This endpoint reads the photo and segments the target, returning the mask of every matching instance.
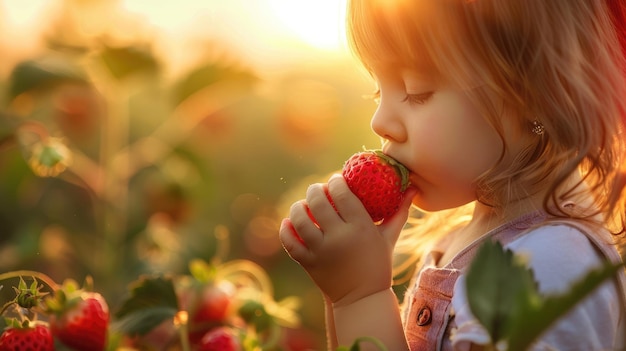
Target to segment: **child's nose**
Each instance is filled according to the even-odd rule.
[[[400,118],[397,114],[397,112],[392,109],[381,101],[371,120],[371,128],[377,135],[386,140],[399,143],[406,141],[406,132]]]

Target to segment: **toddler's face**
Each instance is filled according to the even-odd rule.
[[[411,183],[419,189],[418,195],[413,199],[413,203],[423,210],[434,211],[456,207],[476,200],[475,179],[495,165],[503,151],[503,146],[498,134],[486,121],[466,93],[436,79],[427,72],[399,68],[392,65],[381,64],[371,66],[379,87],[378,108],[371,121],[372,129],[385,141],[384,150],[409,168],[411,172]]]

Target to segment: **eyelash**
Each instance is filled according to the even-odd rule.
[[[426,93],[414,94],[407,94],[400,102],[406,102],[410,104],[416,104],[421,105],[427,102],[432,96],[434,92],[424,92]],[[373,100],[378,104],[380,100],[380,90],[376,90],[375,92],[367,96],[369,98]]]
[[[403,102],[407,102],[410,104],[416,104],[421,105],[425,103],[432,97],[433,93],[431,92],[424,92],[426,93],[414,94],[407,94],[405,98],[401,101]]]

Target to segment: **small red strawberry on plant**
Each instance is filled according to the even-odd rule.
[[[23,351],[27,350],[32,351],[54,351],[54,341],[49,326],[43,322],[32,322],[26,321],[20,324],[17,320],[14,320],[2,333],[0,337],[0,351]]]
[[[241,351],[242,349],[241,343],[235,329],[228,327],[218,327],[207,332],[202,338],[199,345],[198,351]]]
[[[229,317],[229,312],[235,287],[227,281],[221,281],[217,282],[215,279],[215,266],[200,260],[195,260],[190,263],[191,274],[193,278],[188,287],[184,288],[185,292],[180,294],[183,296],[181,305],[189,314],[189,339],[192,344],[197,344],[206,332],[216,327],[224,325]]]
[[[231,301],[231,296],[222,285],[218,285],[211,283],[207,285],[198,287],[190,308],[190,339],[192,343],[196,342],[204,335],[206,331],[217,326],[224,324],[228,316],[228,311]]]
[[[409,172],[407,168],[391,157],[378,150],[366,150],[353,155],[346,161],[342,170],[342,174],[351,190],[361,201],[374,222],[380,222],[394,214],[399,208],[409,183]]]
[[[105,349],[107,340],[108,326],[110,317],[108,305],[101,294],[91,291],[90,279],[81,290],[73,280],[67,280],[59,290],[55,291],[54,297],[46,300],[47,311],[50,315],[50,324],[53,335],[65,345],[71,347],[77,351],[101,351]]]
[[[41,291],[44,287],[35,276],[32,277],[32,282],[29,286],[18,271],[17,274],[6,273],[2,275],[0,281],[12,279],[19,277],[19,282],[17,287],[13,287],[16,294],[15,298],[5,303],[0,310],[0,315],[4,317],[0,329],[5,328],[0,333],[0,351],[36,350],[54,350],[54,341],[48,323],[37,320],[37,316],[41,309],[43,298],[49,293]],[[48,288],[53,287],[48,283]]]

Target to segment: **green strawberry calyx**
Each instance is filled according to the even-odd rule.
[[[40,325],[46,327],[50,326],[47,322],[39,320],[30,320],[28,319],[20,320],[17,318],[5,318],[5,323],[6,325],[5,330],[10,329],[18,329],[25,330],[34,329]],[[1,330],[0,333],[1,335]]]
[[[87,277],[82,287],[79,286],[77,282],[71,279],[65,280],[60,288],[54,291],[54,296],[46,299],[45,302],[46,312],[52,314],[61,315],[68,310],[70,310],[84,299],[85,293],[92,292],[93,282],[91,277]]]
[[[406,166],[401,163],[390,156],[386,154],[381,150],[366,150],[366,152],[371,152],[373,153],[386,163],[390,165],[397,172],[400,177],[401,181],[401,192],[405,192],[410,184],[409,175],[409,171]]]

